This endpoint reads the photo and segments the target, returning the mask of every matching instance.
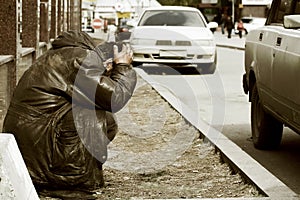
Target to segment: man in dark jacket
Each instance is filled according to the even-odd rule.
[[[228,36],[226,37],[231,38],[232,31],[234,28],[234,24],[231,17],[229,16],[228,15],[227,20],[225,24],[226,30],[227,28]]]
[[[4,122],[3,131],[14,134],[32,179],[38,191],[45,190],[51,191],[64,190],[92,190],[103,185],[102,165],[107,159],[107,145],[114,137],[117,131],[117,125],[113,113],[119,111],[128,101],[132,95],[136,84],[136,74],[130,64],[132,60],[132,52],[129,46],[119,46],[108,43],[103,43],[98,46],[94,43],[90,36],[83,32],[70,31],[65,32],[53,41],[51,49],[43,55],[24,73],[15,90]],[[123,48],[119,53],[118,49]]]

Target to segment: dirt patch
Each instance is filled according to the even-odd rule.
[[[167,198],[214,198],[237,197],[262,197],[256,187],[245,182],[239,174],[234,174],[228,165],[220,160],[220,156],[210,144],[204,143],[200,136],[199,131],[192,126],[178,113],[148,84],[139,77],[137,88],[132,98],[125,108],[117,114],[120,131],[114,140],[109,146],[109,158],[104,167],[104,171],[105,187],[97,190],[97,199],[123,199],[156,198],[164,199]]]

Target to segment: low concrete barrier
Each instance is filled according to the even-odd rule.
[[[25,164],[14,137],[12,134],[0,133],[0,199],[11,200],[38,200],[39,198],[31,179],[28,171]]]

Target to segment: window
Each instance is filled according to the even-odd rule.
[[[277,10],[277,12],[275,16],[275,23],[283,23],[283,19],[284,15],[289,14],[291,11],[291,2],[293,1],[289,0],[281,0],[279,7]]]
[[[204,27],[204,23],[202,18],[201,17],[197,12],[173,10],[168,10],[164,11],[149,11],[145,12],[140,23],[139,22],[139,26],[183,26],[200,27]]]
[[[294,8],[294,12],[292,13],[296,14],[300,14],[300,0],[297,0],[293,2],[294,4],[292,7]]]
[[[272,9],[270,15],[268,19],[267,24],[283,24],[283,19],[285,15],[298,14],[300,14],[300,0],[279,0],[275,2],[274,2],[271,9]]]

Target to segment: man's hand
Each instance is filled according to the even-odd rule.
[[[126,64],[131,64],[133,55],[133,52],[129,44],[123,44],[121,52],[118,51],[118,48],[115,44],[114,47],[114,62],[117,64],[123,63]]]

